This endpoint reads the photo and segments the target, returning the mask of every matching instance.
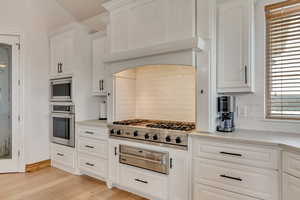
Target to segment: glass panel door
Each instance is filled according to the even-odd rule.
[[[11,121],[12,109],[11,99],[12,89],[12,73],[11,68],[12,60],[11,62],[12,54],[12,46],[5,44],[0,44],[0,134],[0,159],[12,159],[12,119]]]
[[[18,84],[19,76],[19,51],[18,46],[19,42],[19,38],[15,36],[0,35],[0,173],[19,172],[19,142],[21,138],[19,130],[19,122],[18,118],[19,114],[19,88]]]

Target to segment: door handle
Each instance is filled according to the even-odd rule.
[[[229,155],[233,156],[242,157],[242,154],[235,153],[223,152],[218,152],[221,154]]]
[[[64,154],[58,153],[56,154],[59,156],[64,156]]]
[[[224,174],[222,175],[220,175],[220,177],[229,179],[239,181],[243,181],[241,180],[243,179],[239,178],[228,176]]]
[[[89,131],[85,131],[85,133],[90,135],[94,135],[94,132]]]
[[[89,166],[94,167],[95,165],[88,162],[86,163],[85,164]]]
[[[170,158],[170,167],[172,170],[173,166],[173,158]]]
[[[117,155],[117,147],[114,147],[114,153],[116,157]]]
[[[248,69],[247,65],[244,66],[245,74],[245,84],[248,84],[248,73],[247,69]]]
[[[140,182],[146,184],[148,184],[148,181],[146,181],[139,179],[136,178],[135,181]]]
[[[84,146],[87,148],[94,149],[94,146],[86,145]]]

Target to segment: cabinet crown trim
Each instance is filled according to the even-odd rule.
[[[192,37],[187,39],[170,42],[162,43],[157,45],[131,50],[119,52],[108,55],[105,56],[104,61],[104,62],[109,63],[117,62],[144,57],[170,53],[184,51],[190,50],[193,51],[203,51],[205,47],[205,42],[202,38],[198,37]]]

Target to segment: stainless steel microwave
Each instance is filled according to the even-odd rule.
[[[57,102],[61,101],[68,102],[72,102],[72,77],[70,77],[66,78],[52,79],[50,81],[50,101],[53,102]]]

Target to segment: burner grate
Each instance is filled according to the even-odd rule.
[[[195,123],[189,122],[154,122],[156,123],[151,123],[146,125],[146,127],[154,128],[167,129],[174,130],[187,131],[191,131],[195,129]]]

